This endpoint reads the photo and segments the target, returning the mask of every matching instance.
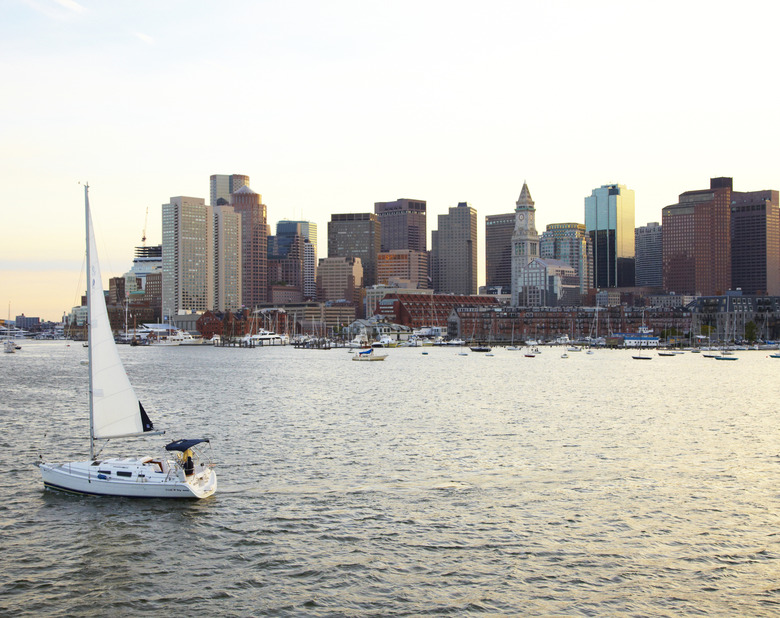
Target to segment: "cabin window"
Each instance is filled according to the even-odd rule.
[[[126,477],[130,477],[132,476],[132,472],[126,471],[117,471],[117,476]]]
[[[100,470],[99,468],[98,473],[106,474],[108,475],[112,474],[112,472],[108,470]]]

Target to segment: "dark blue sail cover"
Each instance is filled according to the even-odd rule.
[[[165,446],[167,451],[176,451],[183,452],[198,444],[203,442],[208,443],[211,441],[208,439],[182,439],[170,443]]]

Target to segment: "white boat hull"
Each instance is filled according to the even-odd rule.
[[[195,499],[207,497],[215,493],[217,486],[216,473],[208,466],[202,463],[191,475],[185,475],[184,470],[167,462],[146,458],[142,459],[115,459],[98,462],[86,461],[57,464],[43,463],[39,465],[45,488],[79,494],[147,498],[174,498]]]

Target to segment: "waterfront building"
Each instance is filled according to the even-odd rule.
[[[222,200],[222,204],[226,205],[230,203],[230,196],[243,186],[250,186],[249,176],[237,174],[227,175],[220,175],[216,174],[210,176],[210,205],[215,206],[220,205],[218,201]]]
[[[333,331],[345,327],[354,321],[356,317],[356,308],[352,303],[338,302],[303,302],[301,303],[288,303],[281,305],[266,305],[259,308],[274,314],[273,323],[266,323],[264,327],[275,332],[287,334],[291,337],[298,335],[312,335],[316,337],[330,336]]]
[[[213,216],[211,207],[205,205],[205,199],[185,196],[171,197],[169,204],[162,205],[162,309],[164,318],[173,316],[180,312],[204,311],[213,307],[214,302],[213,271]]]
[[[364,289],[364,315],[369,318],[377,314],[379,310],[379,304],[388,294],[399,294],[404,295],[408,294],[429,297],[430,299],[433,295],[433,290],[408,287],[404,286],[402,281],[394,280],[394,279],[385,284],[378,284]]]
[[[360,257],[328,257],[319,259],[317,278],[317,298],[321,301],[336,301],[343,300],[353,304],[357,307],[360,303],[360,290],[363,285],[363,269]]]
[[[404,293],[400,291],[393,293],[387,293],[379,303],[377,314],[381,316],[387,321],[417,329],[428,327],[445,329],[450,313],[457,307],[474,307],[497,308],[501,306],[493,296],[487,296],[443,294]]]
[[[591,196],[584,198],[586,230],[591,237],[593,247],[594,275],[593,287],[599,288],[616,287],[633,287],[635,283],[635,248],[634,244],[635,232],[635,199],[633,190],[627,189],[625,185],[609,184],[593,190]]]
[[[485,221],[485,247],[486,287],[500,287],[507,290],[511,290],[512,264],[512,237],[515,227],[515,213],[497,215],[487,215]]]
[[[382,251],[377,255],[377,284],[386,285],[393,278],[410,281],[410,287],[423,288],[428,288],[428,253],[421,251],[402,250]]]
[[[389,344],[395,345],[409,340],[412,334],[412,330],[408,327],[390,322],[385,321],[379,316],[373,316],[356,320],[343,329],[342,336],[345,340],[352,340],[356,337],[364,337],[370,342],[378,341],[385,345]]]
[[[262,202],[261,195],[252,190],[248,185],[244,185],[230,195],[230,204],[234,210],[241,218],[241,256],[242,274],[241,281],[242,305],[250,309],[266,302],[267,296],[267,238],[268,234],[267,217],[267,208]]]
[[[690,191],[680,194],[678,203],[662,208],[663,286],[665,291],[679,294],[716,295],[725,293],[731,287],[731,216],[732,178],[711,178],[709,189]]]
[[[25,330],[36,331],[40,330],[41,322],[39,317],[27,316],[22,314],[16,316],[13,325],[16,329]]]
[[[582,307],[456,307],[450,314],[447,325],[448,337],[487,342],[496,345],[533,341],[553,343],[562,339],[576,341],[587,338],[602,345],[615,346],[625,346],[627,341],[617,333],[639,333],[644,331],[649,337],[658,336],[674,328],[683,333],[689,333],[691,326],[691,313],[686,309],[653,309],[618,305],[610,308]]]
[[[648,301],[650,306],[656,308],[667,308],[678,309],[686,307],[694,301],[696,297],[689,295],[667,294],[657,294],[648,296]]]
[[[780,296],[744,295],[739,291],[732,291],[724,295],[698,296],[689,307],[692,314],[692,331],[697,335],[707,334],[712,342],[742,341],[751,330],[756,340],[764,341],[780,339]]]
[[[380,225],[377,215],[373,213],[350,213],[346,214],[333,214],[328,224],[328,257],[359,258],[361,262],[363,285],[367,286],[374,285],[376,281],[377,256],[381,249],[381,234]],[[323,299],[318,296],[319,301]]]
[[[447,215],[438,215],[438,229],[432,232],[431,268],[433,288],[439,293],[464,294],[477,294],[477,211],[465,202],[461,202],[455,207],[450,207]]]
[[[593,277],[592,273],[593,257],[591,237],[587,232],[584,224],[576,223],[556,223],[547,225],[546,230],[542,235],[540,241],[540,251],[542,259],[552,259],[557,260],[574,268],[580,282],[579,289],[581,295],[585,295],[593,284]]]
[[[427,251],[426,201],[416,199],[400,198],[392,202],[375,202],[374,206],[381,230],[381,251],[404,250],[423,252]]]
[[[663,284],[663,259],[662,226],[656,222],[651,222],[644,226],[635,228],[635,254],[636,258],[635,271],[636,286],[661,288]]]
[[[745,294],[763,294],[773,296],[780,295],[780,210],[778,202],[778,191],[773,190],[747,192],[732,192],[731,201],[731,289],[740,289]]]

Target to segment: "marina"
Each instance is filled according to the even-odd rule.
[[[262,347],[237,357],[229,349],[209,346],[163,348],[119,346],[119,354],[140,399],[154,403],[149,412],[171,441],[186,436],[191,426],[211,439],[221,490],[209,499],[191,502],[81,497],[43,490],[35,461],[51,452],[51,435],[58,434],[56,454],[69,461],[84,454],[86,349],[63,342],[30,342],[21,354],[3,356],[8,376],[0,409],[8,485],[2,520],[6,561],[0,585],[2,611],[15,616],[163,614],[186,605],[190,614],[261,615],[408,615],[477,612],[514,615],[692,614],[772,615],[780,601],[774,575],[780,565],[777,421],[777,364],[768,351],[740,351],[738,363],[712,363],[702,355],[684,354],[669,362],[633,363],[630,350],[596,350],[593,355],[573,354],[566,362],[550,349],[532,359],[496,347],[492,358],[443,347],[391,349],[386,363],[357,369],[343,350],[303,350],[288,346]]]

